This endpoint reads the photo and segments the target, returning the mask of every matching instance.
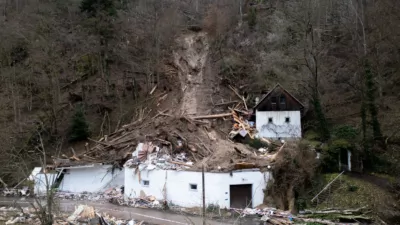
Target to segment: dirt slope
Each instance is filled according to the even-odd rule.
[[[229,95],[224,95],[219,92],[220,86],[217,75],[213,71],[213,67],[209,55],[209,41],[205,32],[193,33],[184,34],[176,40],[178,46],[172,56],[174,65],[168,64],[170,79],[173,81],[170,88],[174,87],[172,92],[166,93],[160,89],[154,92],[151,98],[155,100],[155,104],[148,103],[148,107],[153,110],[141,121],[136,121],[126,125],[106,138],[101,139],[103,143],[98,143],[90,148],[99,148],[105,150],[103,156],[96,151],[91,157],[111,161],[134,151],[138,142],[150,141],[162,148],[170,155],[175,156],[184,152],[187,159],[193,162],[192,170],[199,170],[204,163],[207,171],[229,171],[235,168],[235,164],[239,162],[248,162],[255,163],[254,167],[262,168],[268,166],[269,162],[265,158],[257,157],[253,149],[248,146],[239,143],[235,143],[227,138],[233,124],[233,118],[216,119],[199,121],[190,118],[196,115],[205,115],[217,112],[229,112],[226,105],[217,107],[213,101],[216,101],[218,96],[226,101],[231,100]],[[116,153],[110,156],[109,152]],[[183,141],[183,145],[178,144]]]

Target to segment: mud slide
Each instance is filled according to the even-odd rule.
[[[201,103],[206,96],[207,89],[211,88],[204,81],[206,66],[208,61],[209,45],[206,33],[199,32],[201,33],[192,33],[186,34],[177,39],[179,47],[174,53],[174,62],[178,69],[178,73],[180,81],[182,93],[183,93],[181,103],[180,114],[193,115],[203,113],[201,109],[205,107]]]

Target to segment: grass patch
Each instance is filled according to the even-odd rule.
[[[362,207],[367,207],[371,209],[378,209],[372,211],[375,212],[385,207],[388,203],[393,201],[392,197],[388,192],[373,184],[362,180],[353,178],[346,175],[342,175],[339,182],[340,184],[338,188],[331,193],[328,199],[316,207],[318,209],[334,208],[347,209],[354,209]],[[323,180],[327,183],[336,177],[339,174],[336,173],[332,174],[325,174]]]

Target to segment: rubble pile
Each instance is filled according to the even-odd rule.
[[[164,112],[157,114],[152,121],[146,122],[129,124],[110,135],[97,140],[91,140],[96,144],[89,148],[89,144],[86,145],[86,150],[80,154],[73,152],[74,156],[54,159],[55,166],[63,166],[79,164],[84,162],[89,163],[108,163],[112,164],[125,165],[129,167],[137,167],[141,170],[163,169],[176,170],[200,170],[203,164],[208,172],[227,172],[235,169],[256,168],[265,168],[269,165],[268,158],[264,152],[260,152],[247,145],[230,140],[229,137],[236,138],[232,133],[237,132],[241,138],[246,137],[255,138],[255,132],[254,124],[244,119],[234,109],[232,112],[220,115],[211,115],[217,118],[223,118],[230,117],[229,124],[233,124],[232,128],[231,136],[228,131],[224,131],[214,125],[217,121],[207,121],[210,119],[201,119],[204,117],[175,117]],[[221,126],[229,122],[225,121]]]
[[[153,208],[158,209],[163,207],[161,203],[153,196],[149,195],[150,196],[141,196],[137,198],[132,198],[124,199],[123,190],[123,186],[120,187],[110,188],[103,192],[92,193],[86,192],[81,193],[61,192],[57,192],[55,195],[56,198],[73,200],[80,201],[108,202],[118,205],[125,206],[145,208]]]
[[[106,214],[102,214],[98,212],[92,207],[85,205],[79,205],[71,215],[64,214],[55,216],[53,225],[82,225],[86,224],[107,225],[142,225],[146,224],[143,221],[137,222],[133,219],[129,220],[124,220],[115,218],[110,216]],[[40,225],[41,223],[36,213],[34,208],[28,208],[0,207],[0,224],[5,223],[6,225],[19,224],[27,224]]]
[[[149,170],[157,169],[180,170],[189,170],[198,171],[204,165],[207,172],[227,172],[237,169],[257,168],[261,169],[266,168],[270,165],[270,149],[264,148],[259,151],[247,145],[240,143],[247,139],[253,140],[257,138],[257,134],[252,110],[248,109],[245,98],[240,95],[236,89],[231,86],[229,87],[241,101],[234,101],[230,100],[226,102],[214,103],[211,109],[207,113],[219,111],[219,114],[197,115],[185,115],[171,107],[164,110],[158,108],[156,114],[145,114],[143,110],[138,120],[123,126],[114,132],[97,140],[91,139],[86,143],[84,151],[78,152],[71,148],[72,156],[63,155],[62,158],[52,158],[56,167],[88,163],[100,163],[131,167]],[[264,140],[265,147],[272,143],[268,140]]]
[[[368,223],[371,222],[371,218],[365,215],[363,209],[366,208],[355,209],[341,210],[331,209],[315,211],[308,210],[300,212],[300,214],[296,216],[291,214],[289,211],[285,211],[274,208],[268,207],[260,209],[261,208],[250,209],[252,208],[239,209],[231,208],[231,211],[243,217],[250,216],[259,216],[261,221],[265,224],[279,225],[283,225],[294,224],[299,222],[304,223],[313,223],[331,225],[336,225],[340,224],[345,225],[357,224],[361,221]],[[347,222],[340,223],[339,220],[347,220]]]
[[[137,207],[140,208],[146,208],[161,209],[166,205],[161,204],[155,197],[150,195],[150,196],[141,197],[135,198],[128,198],[127,200],[121,199],[115,199],[113,200],[118,202],[112,202],[123,206]]]
[[[109,201],[112,199],[119,198],[123,199],[123,186],[119,186],[119,187],[110,188],[106,190],[103,192],[84,192],[80,193],[64,192],[60,192],[62,191],[57,192],[55,196],[58,198],[64,199],[77,200],[98,201]]]

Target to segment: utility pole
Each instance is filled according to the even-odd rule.
[[[203,225],[206,225],[206,214],[205,197],[205,180],[204,167],[204,163],[202,166],[202,194],[203,210]]]

